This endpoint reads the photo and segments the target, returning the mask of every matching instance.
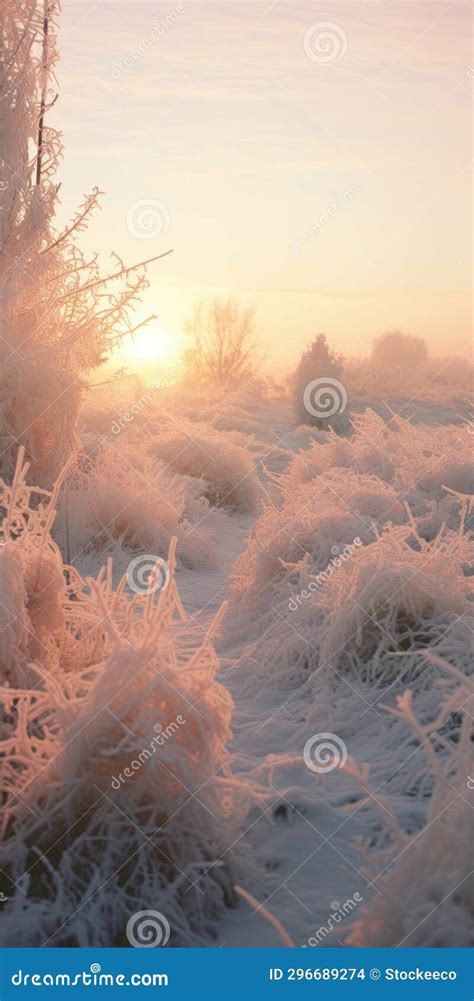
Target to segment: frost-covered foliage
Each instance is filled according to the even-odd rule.
[[[103,552],[118,558],[120,553],[145,552],[166,558],[172,536],[177,538],[177,556],[179,565],[194,569],[208,569],[216,566],[216,535],[218,518],[201,495],[198,484],[190,478],[175,473],[161,461],[154,461],[143,448],[143,440],[131,432],[113,442],[102,444],[93,456],[81,462],[68,478],[62,496],[56,533],[62,549],[72,559],[82,552]]]
[[[427,424],[413,424],[407,419],[394,415],[387,421],[372,410],[368,409],[353,420],[353,432],[350,438],[341,439],[330,433],[327,437],[327,444],[319,441],[309,450],[296,456],[289,473],[304,481],[334,466],[349,467],[362,474],[375,474],[385,480],[406,488],[421,478],[426,478],[436,470],[434,483],[442,482],[441,469],[451,469],[451,463],[464,465],[469,460],[472,444],[472,437],[466,427],[456,425],[434,426]],[[457,486],[448,482],[445,486]]]
[[[347,942],[350,946],[393,947],[472,947],[474,943],[474,875],[472,869],[472,847],[474,836],[474,817],[471,782],[474,762],[472,715],[467,707],[474,694],[474,684],[446,661],[431,656],[432,662],[454,676],[457,684],[435,719],[422,723],[413,710],[413,692],[409,689],[397,698],[397,709],[388,710],[409,726],[432,772],[433,788],[424,825],[414,833],[406,833],[396,822],[386,803],[381,806],[380,817],[385,828],[390,827],[391,839],[388,847],[367,855],[368,871],[378,891],[356,921]],[[369,778],[369,767],[361,768],[349,761],[348,770],[366,790]]]
[[[403,675],[406,679],[422,673],[416,651],[428,646],[446,656],[451,649],[460,670],[467,671],[471,650],[471,630],[468,623],[472,606],[468,598],[470,580],[463,571],[473,549],[464,535],[448,532],[429,543],[408,533],[410,528],[392,526],[366,545],[340,544],[334,557],[326,535],[327,561],[322,573],[307,557],[289,568],[283,567],[272,588],[263,591],[264,602],[249,603],[254,615],[259,610],[265,624],[263,637],[260,617],[251,654],[262,675],[273,683],[283,685],[288,681],[302,681],[321,670],[347,676],[352,683],[371,684],[371,692]],[[246,596],[241,577],[237,608],[241,609]],[[340,511],[333,528],[344,525]],[[263,574],[265,565],[260,553],[258,569]]]
[[[154,426],[150,426],[151,437],[147,447],[148,454],[154,459],[162,462],[173,471],[202,481],[202,494],[211,504],[238,511],[251,512],[257,509],[261,495],[260,485],[256,472],[255,461],[247,448],[236,443],[231,433],[218,431],[206,424],[199,424],[182,420],[179,425],[174,422],[154,433]]]
[[[111,273],[101,277],[96,257],[86,258],[77,246],[77,238],[97,206],[98,189],[89,194],[69,225],[59,233],[53,225],[59,190],[55,177],[62,152],[61,135],[47,124],[47,114],[56,97],[54,90],[54,67],[57,59],[56,22],[59,12],[58,0],[49,0],[45,9],[34,0],[4,0],[2,7],[2,50],[0,70],[0,271],[0,436],[1,468],[5,477],[11,480],[19,443],[25,447],[35,481],[47,485],[52,484],[65,461],[78,445],[75,430],[84,375],[103,361],[105,352],[129,330],[129,309],[146,283],[143,268],[125,269],[117,257]]]
[[[247,607],[257,611],[270,601],[283,597],[286,588],[288,598],[303,574],[319,574],[326,570],[332,559],[359,538],[365,545],[376,540],[376,531],[390,522],[400,524],[407,520],[407,513],[393,489],[376,476],[361,476],[349,469],[343,471],[337,467],[308,479],[311,466],[304,461],[305,453],[300,453],[294,460],[289,472],[272,480],[280,487],[280,498],[273,503],[267,503],[244,552],[237,560],[234,568],[232,598],[237,606]],[[344,446],[336,437],[327,447],[339,452],[338,445]],[[317,444],[310,451],[317,449]]]
[[[388,423],[372,410],[367,410],[364,414],[354,419],[352,438],[339,439],[335,433],[329,433],[326,444],[318,440],[310,448],[297,454],[281,482],[282,491],[297,490],[297,484],[303,485],[337,467],[357,473],[365,479],[375,476],[389,484],[401,503],[406,503],[415,517],[421,519],[419,526],[425,536],[432,538],[445,522],[452,528],[460,526],[459,505],[446,493],[450,490],[472,495],[474,489],[472,466],[472,436],[465,426],[450,425],[437,427],[424,424],[413,425],[408,420],[394,416]],[[396,502],[390,511],[391,521],[399,521],[394,515]]]
[[[341,439],[331,432],[294,457],[285,474],[273,477],[273,491],[233,571],[231,601],[236,629],[241,616],[255,627],[252,656],[263,674],[279,682],[301,680],[323,666],[375,686],[403,671],[397,655],[410,650],[413,656],[402,667],[408,674],[415,665],[417,649],[429,645],[447,652],[447,639],[456,646],[457,665],[464,671],[469,659],[469,630],[463,619],[470,613],[468,566],[472,560],[467,517],[468,494],[460,496],[453,487],[469,489],[464,465],[470,444],[466,430],[456,427],[435,429],[396,419],[388,425],[371,411],[355,421],[355,431],[351,439]],[[434,469],[443,467],[444,472],[433,482]],[[448,475],[448,467],[460,475]]]
[[[58,493],[61,485],[59,480],[53,494],[26,486],[27,465],[23,462],[25,450],[21,449],[11,488],[0,480],[0,510],[2,517],[0,528],[0,677],[2,685],[23,686],[31,679],[31,662],[37,659],[50,669],[57,665],[57,641],[64,629],[64,606],[66,591],[61,555],[50,535]]]
[[[262,612],[285,595],[289,598],[302,575],[316,574],[325,570],[335,552],[354,542],[356,538],[361,536],[368,542],[373,535],[368,521],[352,515],[350,511],[333,503],[330,509],[315,510],[310,505],[302,511],[296,511],[289,505],[281,510],[268,504],[256,525],[245,550],[236,560],[232,574],[231,605],[237,609],[251,610],[254,615]]]
[[[405,529],[391,529],[384,532],[374,545],[358,549],[348,561],[344,563],[318,595],[317,602],[324,614],[324,628],[320,637],[319,657],[333,667],[374,681],[381,677],[395,677],[401,668],[396,655],[407,650],[414,657],[417,650],[427,646],[438,646],[449,630],[462,631],[466,635],[464,656],[468,657],[469,643],[461,618],[470,612],[469,579],[464,576],[463,568],[472,556],[472,547],[464,535],[449,533],[437,537],[433,544],[407,534]]]
[[[0,918],[2,944],[97,946],[126,944],[125,927],[131,915],[146,908],[159,909],[169,921],[173,945],[210,944],[218,911],[233,901],[232,886],[238,874],[239,852],[231,851],[247,801],[246,787],[230,775],[226,743],[230,735],[231,698],[214,677],[218,662],[212,641],[221,612],[206,631],[185,617],[171,572],[170,586],[156,593],[129,595],[124,578],[114,590],[111,563],[94,579],[83,580],[72,568],[64,567],[50,536],[55,497],[26,486],[26,468],[19,463],[12,488],[1,485],[3,559],[7,561],[7,581],[12,581],[12,602],[3,609],[0,700],[2,711],[0,737],[3,832],[0,861],[3,901]],[[165,732],[168,736],[155,746],[152,739]],[[173,572],[174,552],[172,545],[169,560]]]
[[[469,678],[472,674],[472,551],[468,516],[474,500],[467,467],[472,438],[464,427],[414,426],[398,417],[385,420],[369,411],[355,420],[352,436],[342,439],[331,433],[313,432],[314,441],[294,456],[284,472],[267,482],[264,508],[234,568],[228,629],[231,643],[245,630],[247,645],[229,679],[252,701],[252,723],[266,751],[272,789],[286,788],[286,806],[314,818],[316,829],[332,807],[341,817],[328,826],[329,839],[350,820],[351,847],[342,848],[343,857],[372,883],[358,885],[364,896],[348,945],[472,945],[473,894],[471,848],[473,830],[469,778],[474,772]],[[297,766],[308,743],[320,735],[336,735],[335,746],[346,748],[352,770],[315,775],[312,787]],[[332,859],[322,846],[320,867],[332,870],[328,885],[334,886]],[[450,677],[440,686],[438,664],[450,661]],[[387,716],[383,704],[397,699],[398,711]],[[253,707],[261,702],[268,710],[255,722]],[[352,783],[355,776],[364,792],[359,802]],[[355,766],[351,753],[368,765]]]

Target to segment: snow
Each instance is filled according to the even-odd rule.
[[[40,924],[54,944],[121,944],[129,916],[154,905],[171,923],[172,944],[233,947],[278,945],[275,930],[259,908],[232,893],[232,882],[254,895],[280,922],[297,946],[472,944],[469,923],[474,901],[467,864],[473,824],[467,775],[472,775],[469,582],[465,461],[470,435],[455,422],[444,427],[395,421],[391,430],[372,410],[365,413],[348,439],[295,427],[285,399],[253,398],[232,406],[253,424],[246,451],[242,440],[248,430],[216,431],[208,413],[200,414],[200,428],[215,447],[218,471],[232,472],[235,448],[244,454],[238,471],[252,483],[251,495],[242,495],[236,475],[232,504],[202,498],[198,468],[166,470],[162,451],[147,475],[156,486],[143,513],[132,511],[133,534],[121,532],[106,546],[75,545],[67,618],[88,623],[94,637],[76,649],[74,629],[62,647],[63,607],[50,567],[59,558],[56,543],[46,542],[46,560],[37,562],[51,520],[47,512],[25,519],[24,544],[10,529],[1,556],[12,585],[1,661],[14,667],[4,680],[3,702],[23,692],[24,712],[0,737],[15,754],[3,782],[9,796],[18,760],[28,776],[40,760],[49,784],[32,783],[25,807],[44,817],[45,805],[66,822],[78,805],[94,819],[79,843],[83,869],[78,883],[67,851],[43,864],[57,890],[42,896],[35,879],[22,882],[32,820],[17,800],[5,815],[14,818],[17,855],[12,863],[6,838],[1,865],[16,876],[19,888],[2,909],[3,935],[13,936],[19,923],[35,944]],[[168,780],[145,764],[126,786],[125,819],[112,808],[94,812],[94,791],[139,755],[155,725],[180,715],[192,717],[166,745]],[[174,533],[178,558],[170,592],[154,598],[129,597],[117,577],[143,548],[161,556]],[[181,510],[212,542],[211,560],[187,560],[178,515],[166,521],[166,503]],[[145,414],[114,448],[136,466],[134,447],[145,429],[153,451],[159,446],[155,415]],[[147,832],[184,805],[161,847],[169,862],[141,850],[135,825]],[[128,481],[113,458],[106,474],[100,464],[86,489],[104,493],[108,476],[126,491]],[[125,890],[114,881],[114,866],[138,851]],[[339,767],[325,768],[317,754],[319,736],[325,734]],[[146,666],[154,650],[162,650],[159,682]],[[45,822],[35,852],[47,849],[54,829]],[[110,845],[92,864],[87,840]],[[65,514],[59,498],[58,538],[64,546]],[[116,564],[93,581],[111,550]],[[29,558],[11,562],[11,546],[21,553],[29,544]],[[427,533],[425,524],[442,509],[441,523]],[[39,667],[43,653],[54,670],[46,678]],[[172,418],[163,430],[163,441],[174,441]],[[444,473],[463,496],[445,492]],[[113,715],[104,722],[102,708],[113,700]],[[28,664],[37,696],[29,696]],[[288,599],[306,593],[291,611]],[[444,472],[430,477],[430,462]],[[180,872],[169,882],[169,864]]]
[[[420,753],[407,726],[381,710],[380,703],[394,704],[397,695],[407,687],[408,668],[419,659],[419,674],[425,673],[416,702],[419,712],[435,717],[440,698],[432,690],[440,675],[419,658],[390,658],[399,670],[379,678],[355,678],[339,671],[319,670],[311,622],[306,636],[299,620],[288,615],[284,623],[287,640],[281,638],[281,615],[270,621],[260,612],[249,643],[249,627],[230,620],[217,651],[228,664],[219,675],[234,696],[233,733],[234,773],[250,781],[262,805],[250,815],[246,835],[260,867],[266,872],[263,902],[282,923],[296,945],[309,946],[309,938],[321,945],[340,947],[347,943],[354,925],[353,944],[407,944],[469,944],[469,912],[473,905],[472,887],[464,915],[456,915],[455,929],[450,931],[453,905],[448,892],[467,875],[469,806],[463,810],[463,796],[470,796],[465,782],[440,850],[434,832],[427,848],[422,837],[414,860],[407,854],[403,873],[394,876],[392,888],[374,880],[363,844],[386,847],[387,832],[396,814],[402,827],[416,837],[426,820],[424,799],[432,792],[432,777],[422,749]],[[229,570],[232,575],[249,544],[251,521],[232,515],[221,538],[221,570],[211,574],[177,574],[186,609],[210,614],[227,594]],[[450,538],[435,551],[435,564],[425,581],[426,593],[436,595],[442,615],[459,589],[462,605],[453,609],[453,629],[445,621],[440,627],[440,646],[469,672],[471,630],[458,617],[466,610],[448,546],[465,546],[465,539]],[[301,751],[308,736],[329,731],[342,737],[355,761],[370,762],[371,795],[364,796],[345,772],[317,775],[305,767]],[[231,947],[277,945],[276,933],[260,913],[243,900],[218,923],[219,944]],[[282,405],[269,404],[260,411],[260,437],[287,449],[287,471],[293,462],[305,465],[309,437],[317,440],[318,432],[299,438],[303,447],[294,459],[295,430]],[[441,872],[435,897],[448,896],[434,919],[423,920],[433,906],[431,885],[423,855],[429,851]],[[404,521],[402,504],[391,489],[379,480],[377,497],[384,497],[395,521]],[[462,850],[460,866],[441,866],[453,828]],[[303,649],[315,672],[294,678],[287,665]],[[261,683],[262,670],[275,670],[287,643],[291,647],[276,686]],[[267,564],[259,581],[252,585],[250,605],[255,612],[265,579],[275,584]],[[341,624],[348,634],[355,629],[348,616],[357,616],[357,606],[341,607]],[[406,545],[401,561],[406,561],[409,579],[415,572],[418,553]],[[404,915],[406,883],[414,885],[409,897],[414,907]],[[403,892],[396,913],[390,902],[398,889]],[[334,906],[351,900],[343,920]],[[382,936],[370,928],[375,914],[375,927],[390,925]],[[368,582],[377,571],[367,562]],[[346,445],[338,439],[334,446],[339,453]],[[404,584],[391,578],[392,591]],[[365,559],[370,550],[364,549],[355,558]],[[451,439],[455,425],[442,432]],[[414,584],[410,602],[418,600]],[[371,483],[362,477],[368,495]],[[347,475],[338,484],[347,488]],[[391,573],[403,573],[399,568],[390,567]],[[286,539],[279,548],[285,556]],[[349,561],[342,571],[353,571]],[[411,941],[409,933],[420,923]],[[391,848],[393,859],[400,849]],[[381,653],[383,668],[389,666]]]

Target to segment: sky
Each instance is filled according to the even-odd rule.
[[[50,119],[63,135],[65,150],[61,172],[61,218],[67,219],[94,184],[104,192],[101,209],[80,239],[84,249],[100,251],[106,265],[111,250],[130,263],[174,249],[170,256],[149,266],[150,287],[137,311],[137,321],[152,311],[159,316],[135,348],[122,351],[123,359],[152,359],[155,352],[170,364],[182,348],[184,324],[199,299],[232,295],[255,307],[257,331],[266,355],[266,368],[279,376],[292,366],[315,332],[325,331],[332,346],[348,355],[367,355],[373,337],[393,327],[425,337],[433,356],[466,351],[471,331],[471,189],[472,145],[471,102],[474,74],[471,40],[472,6],[468,0],[339,0],[328,2],[253,0],[166,0],[62,0],[57,73],[60,94]]]

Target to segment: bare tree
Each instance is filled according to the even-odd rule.
[[[254,375],[259,362],[256,355],[256,347],[254,309],[245,309],[234,299],[228,298],[224,300],[216,299],[209,303],[201,302],[196,308],[192,317],[186,325],[186,332],[190,340],[190,345],[185,355],[186,370],[190,377],[199,382],[211,382],[221,385],[235,385],[247,377]]]

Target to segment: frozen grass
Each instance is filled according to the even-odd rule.
[[[341,440],[332,431],[295,456],[283,476],[273,476],[273,491],[233,571],[231,597],[233,613],[242,613],[243,620],[234,619],[235,629],[250,620],[255,644],[251,654],[261,673],[280,685],[304,679],[323,666],[376,686],[395,678],[402,668],[396,655],[409,649],[414,653],[422,646],[445,647],[446,636],[456,640],[461,669],[466,669],[469,652],[468,629],[462,620],[470,614],[468,566],[472,560],[467,517],[470,483],[465,462],[471,442],[468,432],[457,426],[434,428],[394,418],[389,425],[370,410],[355,422],[353,437]],[[357,538],[364,545],[348,550]],[[338,559],[349,551],[349,558]]]
[[[407,420],[395,415],[388,422],[368,408],[361,416],[353,418],[352,437],[340,439],[332,430],[322,440],[318,438],[312,447],[296,456],[288,470],[286,480],[304,483],[335,467],[349,468],[362,475],[375,475],[390,484],[399,492],[408,495],[410,491],[418,490],[432,497],[447,487],[468,492],[473,483],[472,474],[469,470],[472,451],[472,436],[466,426],[449,425],[436,427],[426,424],[413,425]]]
[[[366,856],[371,876],[380,893],[373,895],[371,904],[362,911],[347,941],[348,945],[362,947],[472,947],[474,943],[474,875],[472,869],[472,846],[474,835],[474,816],[468,778],[472,774],[473,762],[472,744],[473,734],[472,715],[463,709],[474,694],[474,685],[449,664],[438,659],[433,662],[455,676],[458,684],[436,718],[423,725],[413,711],[413,692],[407,690],[397,701],[397,708],[391,711],[409,727],[432,771],[433,787],[424,825],[414,833],[407,833],[394,822],[390,822],[391,836],[389,848]],[[349,770],[367,786],[368,770],[363,775],[354,763],[349,763]],[[379,810],[383,825],[394,815],[385,808]],[[455,726],[453,739],[452,719],[461,716],[462,723]]]
[[[437,644],[471,608],[468,596],[468,580],[463,573],[463,566],[473,551],[463,534],[446,533],[430,543],[412,536],[406,537],[406,529],[388,529],[373,546],[358,549],[331,579],[318,596],[318,601],[325,614],[325,624],[320,643],[320,656],[323,661],[339,669],[373,681],[397,673],[395,654],[409,650],[414,653],[422,647]]]
[[[162,911],[170,922],[173,945],[210,944],[219,911],[234,900],[232,887],[239,874],[239,854],[227,850],[237,836],[248,798],[247,788],[232,777],[226,745],[230,734],[231,698],[214,677],[219,663],[211,641],[223,613],[219,613],[206,631],[186,619],[174,582],[174,543],[170,553],[171,579],[169,587],[156,594],[127,594],[124,580],[113,589],[111,563],[96,578],[83,581],[73,569],[64,567],[50,535],[55,498],[25,486],[26,467],[19,463],[12,488],[1,486],[3,557],[8,561],[7,578],[13,581],[12,601],[3,611],[10,620],[3,624],[0,751],[4,760],[2,772],[3,837],[0,855],[4,900],[0,917],[2,944],[97,946],[125,944],[125,927],[131,914],[148,907]],[[140,755],[174,722],[171,735],[144,760]],[[125,780],[119,778],[132,761],[142,765]]]
[[[148,907],[160,910],[171,923],[173,945],[211,945],[225,908],[235,901],[233,884],[254,888],[258,870],[240,837],[248,812],[251,781],[262,798],[264,769],[292,768],[297,783],[286,791],[290,802],[310,810],[355,809],[352,793],[325,798],[323,779],[300,795],[301,749],[309,733],[330,730],[360,750],[384,786],[384,804],[399,819],[387,829],[375,818],[373,801],[362,806],[359,819],[371,846],[370,859],[384,896],[368,905],[353,928],[354,944],[466,944],[460,926],[473,901],[465,867],[468,823],[460,795],[451,806],[446,783],[462,793],[460,747],[466,748],[465,723],[460,737],[460,701],[451,679],[442,713],[436,720],[436,666],[421,659],[420,650],[450,659],[459,687],[470,670],[468,511],[471,491],[464,466],[471,439],[462,427],[436,429],[393,419],[389,425],[371,411],[357,419],[351,438],[311,430],[311,440],[279,476],[255,465],[267,426],[250,439],[241,426],[228,432],[216,429],[210,407],[203,403],[199,422],[180,426],[175,410],[160,417],[161,396],[106,446],[89,435],[90,453],[79,470],[69,471],[57,538],[64,544],[66,524],[97,556],[148,551],[166,557],[170,540],[176,536],[179,565],[209,567],[220,526],[244,530],[232,512],[263,509],[232,574],[232,613],[226,619],[226,655],[236,658],[228,679],[242,698],[244,782],[231,776],[227,749],[232,701],[214,676],[219,663],[212,644],[218,620],[206,630],[185,618],[174,584],[158,595],[129,595],[123,583],[114,588],[111,564],[93,581],[64,566],[50,534],[55,497],[28,491],[19,471],[12,493],[3,492],[4,526],[1,650],[3,716],[0,743],[6,762],[3,774],[4,839],[0,854],[4,900],[0,921],[4,944],[14,944],[20,929],[27,944],[121,945],[129,915]],[[413,754],[413,734],[403,720],[371,709],[399,696],[409,683],[420,726],[438,730],[432,753]],[[130,778],[117,784],[116,779],[179,715],[185,722]],[[287,835],[264,859],[281,863],[283,841],[293,869],[297,849]],[[438,875],[433,883],[421,875],[424,855],[415,838],[424,843]],[[265,756],[261,771],[247,774],[256,746]],[[431,918],[429,902],[448,900]],[[457,859],[442,861],[452,842]],[[225,400],[217,400],[216,413],[224,413]],[[288,697],[289,715],[278,711]],[[450,892],[458,881],[462,895]]]
[[[151,425],[151,437],[147,447],[148,454],[154,459],[164,463],[174,471],[200,481],[202,494],[210,504],[244,512],[255,512],[259,504],[261,493],[254,460],[248,449],[236,443],[231,433],[216,430],[208,425],[182,421],[160,429],[155,435]]]
[[[69,552],[73,558],[85,551],[107,553],[117,557],[120,553],[146,552],[166,558],[172,536],[177,538],[177,556],[179,565],[194,569],[207,569],[216,567],[216,519],[201,495],[198,486],[192,479],[175,474],[161,462],[154,461],[144,452],[142,439],[136,431],[132,431],[110,444],[101,445],[94,457],[82,463],[82,469],[76,469],[68,479],[60,505],[57,535],[64,552]]]
[[[232,609],[252,611],[252,615],[260,614],[284,597],[288,599],[297,587],[302,573],[315,574],[325,570],[333,555],[331,547],[342,549],[360,535],[369,539],[371,532],[370,525],[339,506],[332,505],[331,510],[318,512],[310,508],[296,514],[291,514],[291,508],[282,511],[270,506],[266,507],[251,536],[245,550],[234,563],[230,600]]]
[[[471,946],[474,909],[471,845],[474,832],[468,778],[473,775],[471,690],[472,658],[471,548],[468,513],[472,507],[472,479],[467,462],[472,450],[472,438],[464,427],[413,426],[397,417],[388,423],[369,411],[356,421],[352,436],[342,440],[330,432],[296,455],[282,476],[273,476],[265,507],[233,571],[232,625],[236,637],[244,622],[250,642],[232,677],[247,698],[267,700],[272,709],[260,724],[267,753],[283,746],[297,755],[310,734],[330,730],[371,765],[353,769],[364,789],[364,798],[357,806],[347,775],[318,779],[317,789],[307,794],[291,784],[297,770],[291,772],[289,803],[317,811],[318,795],[345,815],[356,815],[363,833],[353,847],[361,853],[350,857],[369,874],[382,895],[363,890],[370,901],[359,914],[347,944],[358,946]],[[335,566],[332,552],[341,552],[341,534],[345,530],[364,542]],[[438,665],[450,661],[450,676],[440,684]],[[386,718],[381,703],[396,699],[397,711]],[[278,759],[285,776],[284,753]]]
[[[469,598],[469,579],[462,572],[471,550],[465,535],[447,532],[430,543],[408,534],[408,527],[388,528],[375,540],[367,545],[353,547],[343,559],[330,556],[323,575],[305,559],[286,571],[262,608],[262,617],[252,634],[256,638],[251,654],[261,676],[275,686],[301,682],[320,670],[346,676],[354,683],[370,684],[373,698],[379,687],[396,682],[398,676],[422,675],[416,652],[427,646],[444,654],[451,648],[455,651],[457,665],[462,672],[468,669],[470,654],[470,630],[467,624],[472,608]],[[410,656],[400,661],[399,654],[408,652]]]
[[[389,523],[402,524],[408,520],[407,511],[392,488],[376,476],[362,476],[349,469],[331,468],[308,479],[308,466],[304,464],[305,452],[294,459],[289,472],[272,480],[280,489],[280,498],[266,504],[243,553],[236,562],[233,573],[232,603],[235,608],[251,608],[256,613],[269,604],[291,594],[305,569],[308,575],[324,572],[336,555],[359,538],[365,545],[375,540],[377,531]],[[332,442],[337,451],[346,444],[338,441]],[[332,444],[320,450],[332,449]]]

